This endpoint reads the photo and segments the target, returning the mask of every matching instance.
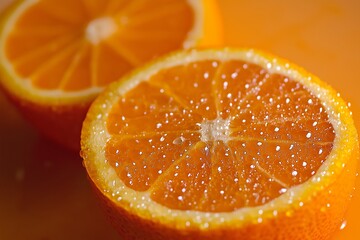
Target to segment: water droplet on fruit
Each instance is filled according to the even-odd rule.
[[[287,189],[285,188],[281,188],[279,192],[282,194],[287,192]]]
[[[347,225],[347,221],[345,220],[341,223],[340,227],[340,231],[341,230],[345,229]]]
[[[181,137],[178,137],[173,140],[173,144],[179,145],[180,144],[184,143],[186,139],[184,137],[180,136]]]

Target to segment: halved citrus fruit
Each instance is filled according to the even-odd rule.
[[[155,57],[176,49],[211,46],[221,43],[222,37],[220,23],[215,1],[211,0],[156,0],[152,1],[136,0],[129,1],[121,0],[84,0],[80,1],[60,0],[21,0],[14,3],[2,16],[0,26],[0,82],[6,93],[20,108],[26,117],[31,121],[43,132],[54,139],[75,149],[79,149],[81,125],[91,102],[107,84],[117,79],[133,68]]]
[[[328,239],[341,225],[353,185],[358,157],[358,146],[357,133],[348,107],[334,90],[314,76],[286,61],[255,50],[196,50],[177,53],[157,61],[142,68],[120,81],[113,84],[95,100],[88,113],[82,129],[82,156],[89,175],[113,223],[125,239]]]

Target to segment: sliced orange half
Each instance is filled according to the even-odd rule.
[[[357,133],[348,107],[335,91],[315,77],[285,60],[253,50],[233,50],[225,49],[181,52],[164,58],[141,69],[119,82],[112,84],[92,105],[85,121],[82,133],[82,154],[86,168],[111,220],[124,239],[328,239],[341,225],[353,185],[358,157],[358,146]]]
[[[84,0],[80,1],[64,0],[22,0],[14,3],[2,16],[0,26],[0,82],[5,91],[31,121],[43,132],[58,141],[75,149],[79,147],[81,125],[90,103],[106,85],[122,76],[131,69],[153,58],[177,49],[218,45],[221,41],[220,21],[214,0],[156,0],[152,1],[136,0]]]

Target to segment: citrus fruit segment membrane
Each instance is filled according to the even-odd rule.
[[[203,193],[210,181],[211,175],[211,157],[209,153],[209,146],[205,143],[200,141],[195,145],[184,155],[176,161],[168,168],[164,174],[160,176],[150,189],[151,193],[151,197],[153,200],[173,209],[180,209],[184,210],[189,209],[197,209],[202,199],[202,195],[199,195],[199,192]]]
[[[169,94],[177,99],[178,103],[193,112],[209,119],[215,119],[217,115],[212,84],[212,80],[215,76],[217,74],[216,69],[218,62],[212,61],[205,61],[200,64],[196,63],[191,63],[187,65],[177,66],[170,69],[164,69],[150,81],[160,86]],[[188,84],[192,84],[192,86],[188,86]]]
[[[200,126],[196,124],[202,121],[202,117],[199,115],[183,107],[170,95],[163,89],[151,84],[148,82],[141,82],[135,89],[128,92],[118,103],[114,105],[112,110],[109,115],[107,126],[109,133],[113,135],[136,135],[150,133],[184,132],[190,131],[195,132],[200,130]]]
[[[199,141],[199,133],[183,133],[177,132],[173,133],[158,134],[154,133],[133,136],[117,137],[112,139],[107,146],[107,158],[117,161],[111,161],[112,166],[119,175],[122,181],[129,187],[138,191],[144,191],[148,189],[159,176],[169,168],[169,166],[184,155],[195,143]],[[182,142],[178,144],[174,144],[174,141],[179,141],[179,138]]]
[[[288,77],[272,73],[257,65],[237,60],[215,61],[204,60],[166,68],[141,81],[129,91],[123,94],[111,110],[107,119],[107,130],[110,135],[110,140],[106,146],[106,158],[116,171],[123,182],[130,188],[140,191],[148,191],[153,200],[172,209],[195,210],[210,212],[225,212],[245,207],[262,205],[286,192],[290,188],[306,181],[313,176],[332,150],[335,133],[324,107],[317,98],[298,82]]]
[[[23,3],[29,5],[19,15],[7,36],[4,47],[6,56],[18,76],[22,79],[30,80],[33,87],[44,90],[61,90],[67,92],[75,92],[94,87],[102,87],[117,79],[130,69],[141,64],[150,59],[176,49],[182,48],[194,26],[195,18],[194,11],[190,3],[184,0],[171,1],[165,0],[145,1],[141,0],[127,1],[111,0],[99,1],[87,0],[83,1],[57,0],[46,0],[30,1]],[[65,50],[69,54],[61,54]]]

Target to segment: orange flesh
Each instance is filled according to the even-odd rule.
[[[108,117],[107,129],[111,137],[106,146],[106,158],[122,180],[128,187],[138,191],[148,191],[153,200],[172,209],[193,210],[216,212],[231,211],[242,207],[262,205],[284,193],[291,187],[303,183],[315,173],[331,151],[335,134],[326,112],[318,99],[309,92],[299,83],[284,76],[269,73],[264,69],[256,65],[234,60],[225,62],[213,61],[202,61],[163,70],[147,80],[140,83],[124,95],[111,111]]]
[[[40,0],[28,8],[16,21],[14,26],[7,39],[5,48],[7,57],[19,76],[25,79],[30,79],[34,86],[40,89],[50,90],[77,91],[93,87],[102,87],[113,81],[118,79],[132,68],[141,64],[152,58],[182,47],[189,31],[193,27],[194,19],[193,10],[185,0],[172,1],[162,0],[147,1],[137,0],[128,1],[124,0],[84,1],[62,0]],[[86,30],[91,22],[108,17],[116,26],[115,32],[95,43],[87,39]]]

